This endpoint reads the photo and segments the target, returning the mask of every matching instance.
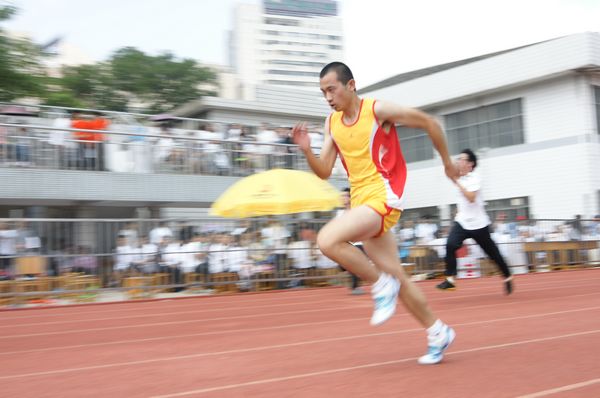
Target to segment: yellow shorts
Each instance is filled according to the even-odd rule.
[[[398,209],[392,208],[388,206],[384,203],[380,201],[372,201],[363,204],[371,208],[379,214],[380,214],[382,218],[380,231],[378,233],[375,237],[379,237],[392,228],[398,221],[401,215],[402,211]]]

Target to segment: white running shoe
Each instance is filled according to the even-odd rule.
[[[419,364],[426,365],[436,364],[442,361],[444,352],[451,345],[455,338],[456,334],[454,330],[448,326],[444,325],[443,331],[434,336],[428,336],[428,352],[417,360]]]
[[[395,312],[397,304],[400,287],[399,281],[395,278],[386,274],[385,279],[376,291],[375,287],[372,291],[372,295],[375,306],[373,314],[370,323],[373,326],[380,325],[389,319]]]

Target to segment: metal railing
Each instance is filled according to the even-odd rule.
[[[188,136],[177,136],[173,134],[141,134],[102,130],[62,129],[37,125],[24,125],[0,123],[0,127],[15,129],[23,129],[20,134],[10,130],[0,138],[0,167],[17,167],[99,171],[151,173],[165,173],[242,176],[266,169],[281,168],[308,170],[308,166],[303,155],[298,152],[295,145],[257,142],[249,139],[240,141],[217,139],[207,139],[190,136],[199,133],[195,131],[188,131]],[[68,138],[63,139],[61,145],[52,144],[46,131],[60,131],[68,133],[85,132],[104,135],[106,140],[80,140]],[[337,169],[335,175],[341,175],[341,169]]]
[[[268,219],[231,220],[209,218],[180,220],[170,219],[0,219],[0,246],[4,252],[0,253],[0,290],[0,303],[22,303],[30,297],[69,297],[82,300],[95,295],[121,291],[135,292],[140,298],[166,291],[181,290],[204,293],[227,291],[279,289],[301,286],[314,286],[343,283],[347,275],[319,251],[315,243],[317,233],[328,218],[309,220],[286,218]],[[495,225],[494,237],[503,255],[515,273],[600,264],[600,220],[538,220]],[[424,228],[399,227],[394,230],[398,245],[398,254],[409,273],[428,276],[440,272],[444,266],[445,238],[448,222],[434,223],[437,229],[432,236],[417,236]],[[461,257],[465,276],[489,275],[495,270],[476,244],[467,241]]]

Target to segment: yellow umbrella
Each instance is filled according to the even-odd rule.
[[[274,169],[246,177],[237,182],[225,191],[213,204],[210,213],[224,217],[237,218],[316,211],[327,211],[342,205],[340,192],[327,182],[321,179],[314,174],[296,170]]]

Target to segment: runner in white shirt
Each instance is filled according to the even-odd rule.
[[[465,149],[459,154],[457,165],[460,172],[460,177],[454,181],[459,192],[457,200],[457,212],[454,224],[449,234],[446,246],[446,280],[436,286],[440,290],[456,290],[454,277],[457,273],[457,263],[455,251],[460,248],[466,239],[472,238],[496,264],[504,276],[504,288],[507,295],[512,293],[513,289],[512,277],[509,269],[497,246],[491,237],[489,226],[491,222],[484,208],[484,202],[481,192],[481,179],[478,173],[474,171],[477,164],[476,155],[469,149]]]

